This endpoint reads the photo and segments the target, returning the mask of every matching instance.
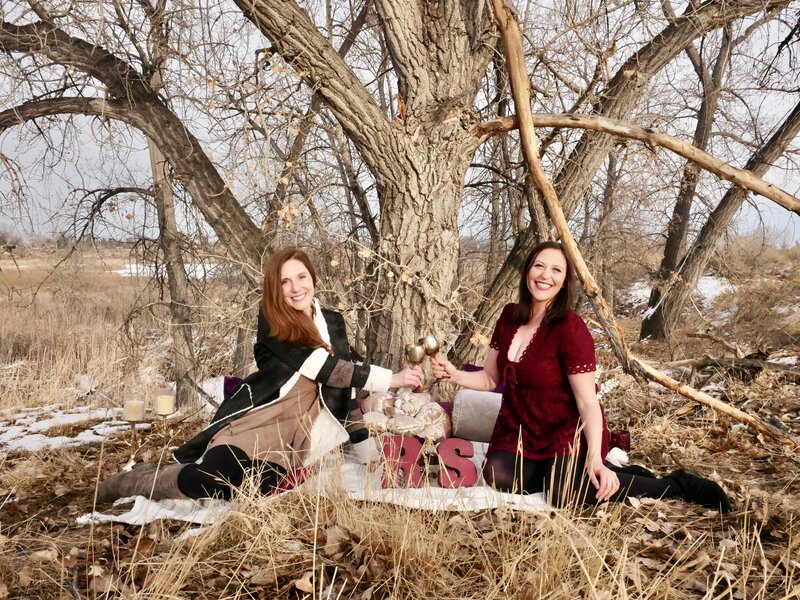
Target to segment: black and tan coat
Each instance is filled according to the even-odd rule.
[[[331,351],[278,341],[269,334],[269,324],[259,315],[258,332],[254,352],[258,370],[246,378],[237,389],[225,398],[208,426],[174,452],[176,460],[183,463],[196,462],[214,440],[215,444],[225,440],[236,445],[236,432],[248,432],[246,437],[239,436],[240,443],[250,444],[254,424],[259,423],[267,427],[277,419],[284,421],[299,411],[298,402],[311,407],[300,378],[315,382],[321,402],[316,409],[307,410],[298,425],[303,431],[284,434],[295,439],[303,438],[303,464],[311,464],[332,449],[346,441],[359,442],[367,435],[363,429],[351,435],[343,427],[355,405],[353,388],[362,388],[368,391],[387,391],[390,385],[392,371],[376,366],[359,364],[353,358],[347,338],[344,320],[341,314],[321,308],[315,302],[314,321],[323,339],[331,346]],[[242,448],[250,454],[250,448]]]

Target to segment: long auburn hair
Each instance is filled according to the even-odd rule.
[[[563,319],[574,304],[574,267],[563,247],[559,242],[548,241],[539,244],[533,248],[527,257],[521,270],[519,285],[519,301],[513,314],[513,319],[520,324],[527,323],[531,317],[533,302],[533,296],[527,285],[527,275],[536,257],[545,249],[555,249],[560,251],[566,260],[566,271],[564,283],[556,296],[548,305],[542,323],[545,324],[558,322]]]
[[[312,318],[303,312],[296,310],[288,305],[282,291],[281,271],[284,264],[291,259],[300,261],[309,271],[313,283],[316,289],[317,277],[313,264],[305,252],[297,248],[290,248],[274,253],[268,262],[265,269],[261,305],[263,315],[269,325],[270,335],[280,341],[300,344],[313,348],[324,348],[330,350],[329,346],[322,339]]]

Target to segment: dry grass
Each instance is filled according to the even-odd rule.
[[[51,516],[33,510],[33,496],[18,502],[27,513],[5,528],[0,553],[0,580],[17,585],[29,570],[32,582],[19,589],[19,597],[58,598],[62,596],[108,598],[120,595],[127,598],[547,598],[791,598],[800,593],[800,528],[797,521],[797,508],[768,498],[743,501],[738,512],[727,517],[676,501],[644,500],[640,503],[544,513],[516,513],[502,509],[477,513],[435,513],[316,494],[304,489],[269,499],[247,488],[234,500],[231,511],[219,523],[188,539],[177,540],[181,526],[161,523],[145,527],[110,526],[76,529],[71,519],[86,508],[99,456],[78,458],[64,451],[11,469],[13,476],[38,486],[61,470],[71,471],[83,483],[56,499],[64,508]],[[112,446],[105,450],[112,455],[120,449]]]
[[[96,482],[126,462],[131,450],[120,437],[105,444],[38,453],[0,452],[0,599],[5,588],[10,598],[428,598],[656,598],[761,599],[800,597],[800,465],[796,453],[731,425],[711,411],[653,389],[649,395],[627,379],[605,399],[610,425],[632,430],[633,459],[663,473],[684,465],[720,481],[733,498],[736,511],[728,517],[677,501],[645,501],[623,505],[535,514],[500,510],[477,513],[435,513],[316,494],[306,488],[269,500],[246,488],[222,521],[191,538],[178,540],[184,526],[166,521],[144,527],[113,525],[76,527],[75,517],[91,510]],[[163,306],[140,309],[160,299],[157,288],[109,273],[128,259],[118,255],[104,262],[90,256],[77,257],[37,288],[49,269],[50,259],[32,256],[17,270],[4,258],[0,265],[0,409],[51,404],[119,404],[128,389],[142,394],[147,380],[168,378],[170,367]],[[225,282],[197,292],[196,312],[201,375],[226,372],[238,308]],[[795,383],[785,375],[767,372],[747,384],[726,377],[725,398],[740,407],[780,418],[797,434],[800,430],[800,396]],[[754,330],[767,331],[764,322],[749,324],[748,318],[771,319],[770,345],[789,340],[774,311],[759,312],[752,306],[735,318],[728,335],[743,336]],[[672,359],[676,345],[647,343],[635,350],[654,359]],[[710,341],[681,339],[679,351],[688,354],[719,353]],[[146,435],[143,453],[160,453],[164,440],[158,429]],[[754,305],[777,292],[765,286],[746,291]],[[201,424],[181,422],[177,440],[186,438]],[[798,292],[791,273],[781,294]]]

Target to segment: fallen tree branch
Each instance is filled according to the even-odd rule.
[[[492,0],[493,11],[502,39],[513,97],[518,110],[518,123],[523,154],[533,182],[542,195],[565,251],[574,265],[576,272],[616,355],[625,370],[638,379],[645,377],[683,396],[708,406],[782,442],[800,447],[800,438],[787,434],[751,415],[675,380],[632,354],[628,348],[621,330],[599,291],[599,287],[584,260],[569,230],[563,210],[552,185],[542,168],[537,146],[537,140],[531,108],[530,84],[525,66],[524,56],[518,24],[502,0]]]
[[[528,110],[535,127],[574,128],[592,130],[628,139],[633,139],[644,143],[652,150],[659,146],[667,149],[695,163],[706,170],[745,189],[769,199],[790,211],[800,215],[800,200],[774,185],[756,176],[748,170],[735,167],[692,145],[677,138],[650,128],[645,128],[596,115],[555,114],[543,113],[534,115]],[[521,109],[516,116],[509,116],[482,123],[475,128],[475,135],[483,139],[519,128]]]
[[[732,344],[712,334],[703,332],[697,332],[695,333],[690,333],[686,336],[690,338],[708,339],[722,345],[724,348],[733,353],[739,358],[744,358],[744,354],[738,344]]]
[[[757,431],[775,438],[784,443],[791,443],[800,448],[800,437],[788,433],[784,433],[776,427],[738,409],[703,392],[675,380],[638,358],[631,357],[650,379],[683,396],[705,405],[719,412],[747,425]]]
[[[706,355],[700,358],[688,359],[664,363],[660,363],[661,366],[670,368],[689,367],[697,367],[702,368],[712,366],[726,368],[764,368],[776,371],[786,372],[800,377],[800,368],[794,366],[769,362],[769,360],[762,360],[753,358],[735,357],[721,357],[717,358]]]

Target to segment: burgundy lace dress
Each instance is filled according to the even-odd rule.
[[[541,325],[517,362],[508,360],[508,349],[519,325],[511,319],[515,304],[508,304],[504,308],[494,330],[490,346],[498,351],[497,366],[504,385],[501,407],[487,452],[502,450],[515,453],[521,448],[523,457],[529,459],[547,459],[569,452],[580,418],[576,401],[567,376],[571,374],[593,372],[596,368],[593,338],[581,317],[570,310],[562,321],[554,324]],[[603,415],[603,430],[601,447],[602,457],[608,452],[608,432]],[[580,454],[586,454],[586,441],[582,435]]]

